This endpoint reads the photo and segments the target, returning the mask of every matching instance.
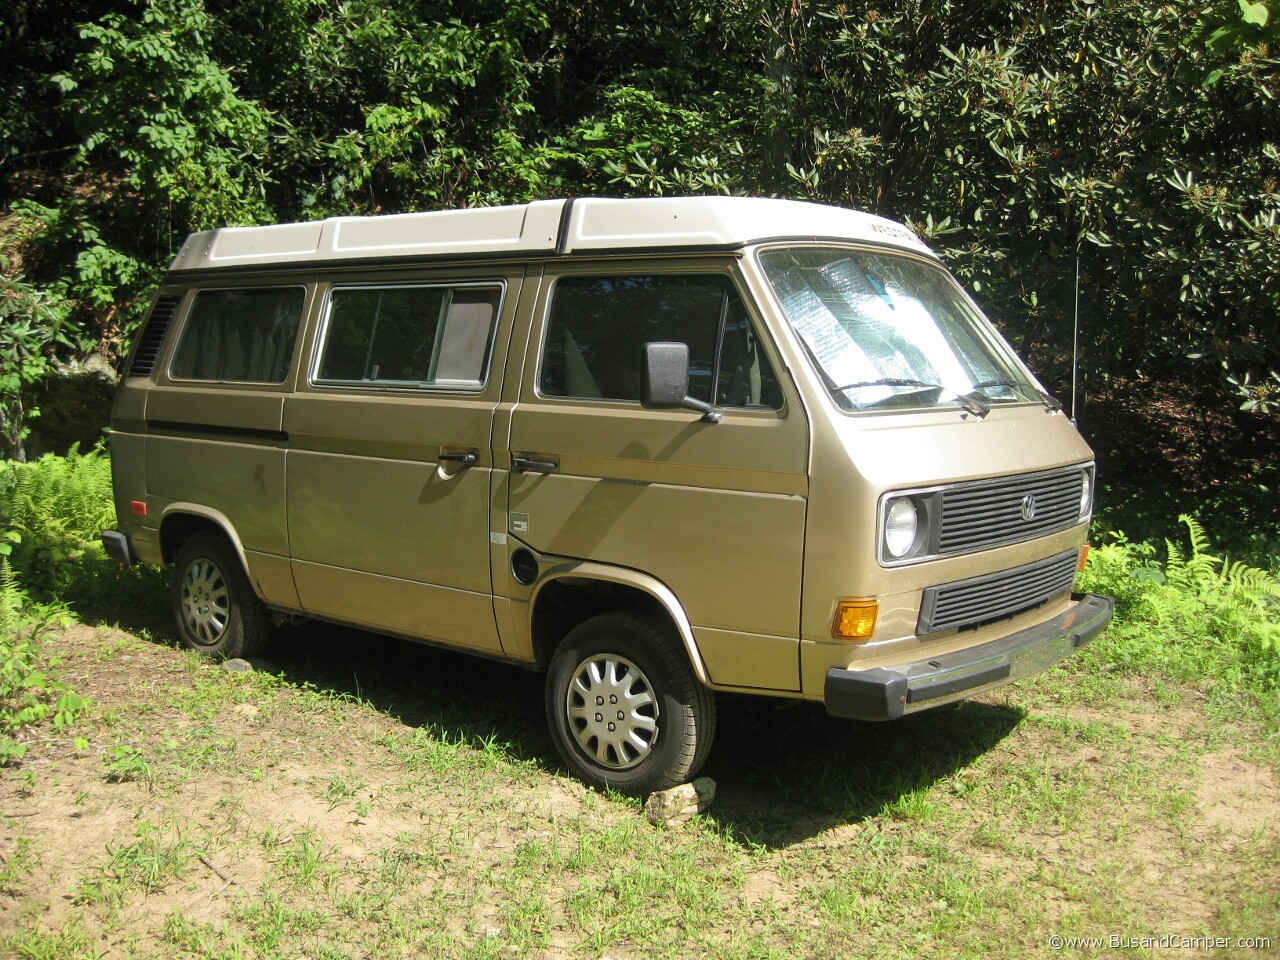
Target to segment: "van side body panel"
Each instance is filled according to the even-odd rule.
[[[296,610],[299,602],[290,576],[285,576],[289,547],[286,518],[283,509],[286,438],[282,431],[284,398],[294,385],[309,306],[308,278],[298,275],[273,279],[267,288],[290,291],[298,304],[287,373],[279,383],[223,382],[174,378],[174,354],[192,320],[196,293],[184,296],[151,377],[145,383],[145,474],[149,516],[164,518],[174,513],[174,504],[186,504],[179,511],[204,516],[223,530],[243,557],[251,582],[267,605]],[[201,288],[212,293],[263,289],[263,284],[221,277]]]
[[[323,310],[310,337],[311,362],[285,406],[284,427],[289,436],[286,502],[294,575],[303,611],[311,614],[494,654],[503,652],[494,615],[488,538],[493,414],[498,398],[524,268],[467,268],[354,274],[327,288],[330,299],[333,290],[432,289],[471,284],[503,293],[493,332],[486,381],[471,390],[319,381]]]
[[[704,423],[688,410],[646,410],[637,403],[539,396],[538,386],[540,346],[557,278],[637,274],[729,274],[737,261],[723,257],[695,260],[611,261],[548,266],[533,317],[521,377],[519,402],[511,412],[510,457],[555,464],[554,469],[510,472],[506,535],[513,550],[523,545],[549,557],[588,560],[646,573],[661,581],[683,605],[713,685],[786,691],[799,689],[797,648],[804,544],[809,437],[805,416],[788,384],[784,409],[724,408],[720,423]]]

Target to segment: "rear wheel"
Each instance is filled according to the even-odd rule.
[[[567,635],[551,661],[546,684],[546,707],[549,725],[560,754],[573,773],[589,784],[637,796],[672,787],[693,777],[706,759],[714,735],[715,707],[714,695],[697,681],[677,641],[667,629],[630,613],[608,613],[586,620]]]
[[[254,656],[265,648],[270,632],[269,616],[265,606],[255,593],[237,557],[223,536],[206,530],[193,535],[182,546],[178,554],[172,592],[174,615],[182,645],[218,660]]]

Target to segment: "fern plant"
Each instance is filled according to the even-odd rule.
[[[1280,579],[1269,572],[1238,561],[1234,563],[1211,554],[1208,538],[1201,524],[1189,516],[1183,515],[1178,518],[1188,529],[1191,551],[1185,555],[1176,543],[1168,543],[1169,555],[1165,573],[1167,583],[1194,597],[1202,606],[1211,630],[1224,640],[1241,646],[1249,659],[1256,659],[1275,676],[1280,668]]]
[[[1116,596],[1117,614],[1103,647],[1111,661],[1122,668],[1156,669],[1182,679],[1212,677],[1235,684],[1256,681],[1280,687],[1280,578],[1266,570],[1215,556],[1203,525],[1185,514],[1178,519],[1188,532],[1188,548],[1173,540],[1165,540],[1165,562],[1159,564],[1153,545],[1129,543],[1121,534],[1094,550],[1081,580],[1082,588]]]
[[[30,605],[6,557],[0,555],[0,767],[25,756],[28,747],[18,739],[24,729],[50,719],[56,730],[62,730],[74,723],[88,706],[88,701],[51,674],[60,663],[55,657],[42,667],[38,638],[41,630],[50,624],[65,621],[65,609],[59,606]]]
[[[84,455],[73,449],[65,458],[47,455],[31,463],[11,463],[0,487],[0,524],[20,535],[10,557],[27,590],[45,599],[62,594],[77,576],[79,566],[87,559],[106,559],[97,536],[115,521],[109,459],[95,451]]]

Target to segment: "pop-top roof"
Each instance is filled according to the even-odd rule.
[[[313,222],[242,228],[224,228],[191,234],[171,264],[171,271],[416,258],[529,257],[623,251],[736,248],[752,243],[777,239],[849,240],[885,244],[918,252],[929,252],[912,231],[893,221],[845,208],[787,200],[710,196],[706,197],[634,199],[587,198],[539,201],[521,205],[368,217],[342,217]]]

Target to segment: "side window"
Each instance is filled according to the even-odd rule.
[[[476,390],[483,383],[501,294],[501,286],[396,285],[377,287],[334,287],[330,294],[324,340],[315,382],[417,387],[441,385]]]
[[[564,277],[556,284],[550,308],[538,389],[544,396],[639,401],[643,343],[654,341],[678,341],[688,344],[690,352],[690,394],[698,399],[724,406],[781,406],[781,393],[770,365],[760,348],[742,301],[727,276],[650,275]]]
[[[195,297],[169,370],[171,378],[219,382],[282,383],[288,375],[305,295],[303,287],[259,287],[199,291]]]

